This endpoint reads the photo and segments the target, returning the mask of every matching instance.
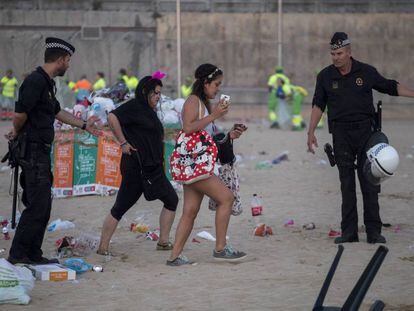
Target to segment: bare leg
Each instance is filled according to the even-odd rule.
[[[178,257],[181,253],[194,225],[194,221],[198,213],[203,198],[203,194],[198,192],[193,189],[193,185],[184,185],[183,188],[184,198],[183,213],[180,219],[176,232],[174,245],[170,256],[170,260],[173,260]]]
[[[160,229],[160,235],[159,244],[165,244],[169,242],[169,237],[171,228],[174,221],[175,216],[175,212],[169,210],[163,207],[159,217]]]
[[[200,192],[205,194],[210,197],[217,202],[217,207],[215,219],[216,233],[216,251],[222,251],[226,244],[226,237],[228,225],[230,220],[231,212],[234,200],[234,195],[224,184],[217,176],[214,175],[209,178],[205,180],[198,182],[194,184],[194,188]]]
[[[98,250],[99,253],[102,253],[108,251],[109,247],[110,240],[117,226],[119,221],[116,219],[110,214],[108,214],[108,215],[105,219],[102,230],[101,235],[100,244]]]

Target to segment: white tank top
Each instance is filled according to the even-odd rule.
[[[214,129],[214,125],[212,122],[208,124],[205,128],[205,129],[209,134],[211,136],[213,135]],[[201,111],[202,105],[201,101],[199,99],[199,111],[200,109],[199,115],[201,115]],[[209,113],[206,107],[205,106],[205,110],[204,117],[206,117],[210,114]]]
[[[207,108],[202,104],[201,100],[199,100],[199,120],[203,117],[205,117],[209,115]],[[214,123],[209,123],[205,128],[205,130],[210,134],[208,135],[212,136],[214,132]],[[201,115],[203,105],[205,108],[204,116]],[[181,123],[182,121],[182,116],[181,118]]]

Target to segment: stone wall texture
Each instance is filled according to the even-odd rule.
[[[153,11],[114,11],[27,9],[7,9],[0,10],[0,73],[11,67],[19,78],[42,63],[44,39],[48,36],[57,36],[71,41],[77,50],[67,75],[70,79],[75,80],[86,73],[93,81],[96,71],[104,71],[111,83],[115,81],[118,71],[122,67],[131,69],[141,77],[158,68],[168,72],[165,91],[174,96],[176,81],[176,19],[174,11],[155,15]],[[284,13],[283,18],[283,64],[286,72],[294,82],[307,88],[312,93],[317,71],[330,64],[329,41],[334,31],[346,31],[351,38],[354,57],[375,66],[385,77],[394,78],[407,85],[414,86],[414,74],[411,68],[411,55],[414,43],[414,13]],[[181,19],[182,31],[182,66],[183,76],[192,75],[198,64],[208,62],[219,65],[225,71],[224,91],[229,92],[239,103],[262,103],[266,101],[266,81],[277,63],[277,31],[278,19],[276,13],[221,13],[183,12]],[[82,26],[100,26],[103,36],[98,40],[86,40],[82,38]]]

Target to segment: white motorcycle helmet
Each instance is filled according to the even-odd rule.
[[[364,165],[363,172],[368,181],[375,185],[378,185],[385,180],[394,175],[399,163],[399,157],[398,153],[395,148],[394,148],[388,144],[388,140],[384,134],[380,132],[376,132],[369,140],[366,149],[368,149],[366,153],[367,155],[367,159]]]

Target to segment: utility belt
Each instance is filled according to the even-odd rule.
[[[1,159],[1,162],[5,162],[8,160],[9,165],[13,168],[20,166],[27,166],[31,162],[37,159],[32,159],[32,155],[41,153],[48,157],[49,157],[51,151],[52,145],[40,142],[29,141],[26,132],[24,132],[12,140],[9,140],[8,145],[8,151],[6,155]],[[27,157],[29,153],[29,158]]]
[[[371,127],[372,129],[375,125],[375,121],[373,119],[369,118],[368,119],[357,121],[345,122],[337,121],[333,121],[331,122],[332,126],[332,129],[353,130],[354,130],[366,128]]]
[[[51,152],[52,146],[51,144],[48,144],[40,142],[28,142],[30,150],[31,151],[41,151],[41,152],[49,154]]]

